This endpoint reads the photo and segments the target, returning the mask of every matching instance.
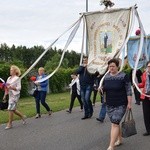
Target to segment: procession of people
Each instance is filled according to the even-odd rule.
[[[123,141],[122,142],[122,138],[120,124],[124,115],[127,110],[132,109],[132,92],[134,92],[136,92],[131,90],[131,82],[133,87],[134,85],[129,76],[123,72],[118,71],[119,65],[119,59],[115,59],[108,60],[108,68],[109,72],[104,77],[102,86],[97,89],[100,96],[99,100],[102,104],[99,115],[96,119],[102,123],[103,123],[106,115],[107,114],[110,120],[111,124],[110,139],[110,143],[107,150],[114,150],[115,146],[121,145]],[[80,109],[83,110],[83,115],[82,120],[90,119],[93,115],[94,109],[94,105],[92,105],[91,96],[93,89],[95,79],[100,76],[98,72],[95,72],[95,74],[90,74],[86,68],[88,63],[88,57],[83,57],[83,64],[74,72],[71,75],[72,80],[70,84],[71,92],[71,97],[68,113],[72,113],[72,111],[75,99],[78,98],[80,105]],[[20,74],[20,70],[17,66],[13,65],[10,68],[10,75],[6,82],[6,86],[4,95],[3,100],[5,100],[7,95],[9,95],[8,105],[8,109],[9,117],[8,122],[5,128],[7,130],[13,128],[13,118],[14,114],[18,115],[22,119],[22,123],[26,125],[26,116],[21,113],[21,112],[17,110],[17,105],[20,95],[21,85],[21,81],[19,78]],[[146,68],[144,72],[140,74],[141,78],[140,83],[138,83],[138,87],[143,88],[143,92],[145,95],[141,94],[141,97],[137,97],[135,93],[135,99],[141,99],[137,102],[142,103],[144,121],[146,131],[142,136],[146,136],[150,135],[150,126],[149,99],[146,95],[149,95],[150,87],[149,77],[150,67],[150,62],[147,62]],[[48,113],[48,115],[52,115],[52,110],[45,101],[47,90],[48,80],[40,83],[38,80],[46,77],[45,71],[43,67],[38,68],[38,75],[34,81],[33,81],[35,85],[36,89],[36,95],[34,95],[35,99],[36,111],[36,119],[41,117],[40,108],[40,102],[44,106]]]
[[[69,86],[70,92],[68,92],[69,98],[68,109],[64,112],[71,118],[74,113],[74,103],[77,98],[79,103],[80,119],[81,122],[86,124],[85,129],[89,124],[85,122],[95,117],[94,121],[103,126],[105,123],[105,119],[107,116],[110,124],[109,139],[109,143],[106,148],[108,150],[115,150],[117,146],[120,146],[127,141],[123,140],[125,130],[123,130],[123,123],[128,114],[128,120],[132,116],[132,127],[130,127],[135,129],[135,133],[126,136],[128,137],[137,134],[136,130],[136,126],[138,126],[133,118],[133,98],[135,101],[135,107],[141,107],[143,112],[143,122],[145,130],[142,135],[145,137],[150,136],[150,62],[146,56],[148,52],[144,53],[140,52],[140,47],[142,50],[143,43],[141,39],[138,41],[139,51],[137,51],[131,61],[135,63],[133,66],[129,65],[128,72],[123,71],[124,60],[128,54],[128,50],[124,50],[130,35],[129,35],[132,25],[131,21],[134,14],[138,19],[138,23],[140,20],[136,11],[136,6],[124,10],[122,9],[115,9],[115,13],[111,10],[107,11],[109,6],[111,8],[115,4],[109,0],[102,0],[101,4],[105,5],[104,12],[99,12],[103,14],[97,15],[94,13],[86,13],[75,23],[75,27],[71,33],[64,49],[60,62],[58,66],[51,76],[47,75],[45,68],[43,66],[36,68],[36,76],[30,81],[34,87],[32,95],[32,99],[34,99],[35,111],[34,118],[38,123],[42,117],[41,104],[46,111],[47,115],[50,119],[53,114],[52,108],[46,100],[49,86],[49,79],[58,69],[62,63],[63,55],[77,31],[78,25],[83,17],[85,22],[90,24],[86,24],[88,39],[90,41],[87,50],[86,55],[82,54],[80,65],[75,71],[70,73],[70,82]],[[18,110],[18,105],[22,87],[21,79],[22,80],[20,68],[16,65],[11,65],[9,71],[9,75],[7,78],[6,82],[0,78],[3,83],[1,88],[4,92],[3,98],[0,104],[0,110],[7,110],[8,115],[7,122],[4,129],[10,133],[15,125],[14,122],[14,115],[16,115],[20,118],[21,126],[28,125],[27,115]],[[28,69],[26,74],[30,72],[40,59],[45,55],[46,51],[40,55],[40,57],[35,61],[36,63]],[[135,33],[137,37],[143,32],[141,38],[145,34],[142,29]],[[139,62],[140,59],[144,62],[142,67],[138,67],[137,57]],[[96,105],[98,106],[98,113],[94,116]],[[96,15],[91,18],[87,15],[91,14]],[[129,58],[127,58],[126,64],[129,64]],[[108,22],[107,18],[112,18]],[[97,24],[97,22],[102,22],[101,24]],[[132,42],[129,46],[133,46]],[[105,14],[106,16],[100,17]],[[120,10],[125,12],[119,12]],[[128,17],[132,15],[132,18]],[[128,132],[132,132],[132,128],[131,130]],[[122,54],[122,59],[120,58]],[[59,39],[58,38],[54,43]],[[142,25],[138,28],[142,27]]]

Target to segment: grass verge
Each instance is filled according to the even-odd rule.
[[[51,94],[47,95],[46,101],[50,107],[53,111],[54,112],[55,112],[66,109],[69,107],[70,101],[70,93],[68,92],[63,93]],[[35,116],[36,113],[35,108],[35,102],[34,98],[30,96],[30,97],[20,99],[18,103],[18,110],[22,112],[24,114],[29,118]],[[7,110],[3,111],[0,111],[0,124],[5,123],[8,121],[8,114]],[[47,113],[47,112],[43,106],[41,104],[41,114],[43,114]],[[75,100],[75,102],[74,106],[78,106],[79,104],[77,100]],[[21,119],[15,115],[14,116],[14,120],[16,120]]]
[[[69,108],[70,102],[70,93],[68,92],[63,93],[51,94],[47,95],[46,100],[46,101],[50,107],[53,111],[54,112],[60,111],[65,109]],[[20,99],[18,103],[18,110],[22,112],[24,114],[29,118],[34,116],[36,115],[35,106],[35,100],[34,98],[30,96],[30,97]],[[8,120],[8,114],[7,110],[3,111],[0,111],[0,124],[6,123]],[[41,104],[41,114],[46,114],[47,112],[43,106]],[[77,99],[76,98],[74,105],[74,107],[79,106],[79,103]],[[14,120],[16,120],[21,119],[15,115],[14,116]],[[100,97],[98,93],[97,95],[97,99],[100,99]],[[93,98],[93,95],[92,96]]]

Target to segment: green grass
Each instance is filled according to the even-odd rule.
[[[64,92],[66,93],[51,94],[47,95],[46,101],[50,107],[53,111],[54,112],[66,109],[69,107],[70,101],[70,93],[68,92]],[[18,105],[18,110],[20,111],[28,117],[32,117],[36,115],[35,106],[35,101],[33,97],[26,97],[28,98],[23,98],[19,100]],[[5,111],[0,111],[0,124],[2,123],[6,123],[8,120],[8,113],[5,109]],[[47,112],[43,106],[41,104],[41,114],[43,114],[47,113]],[[74,106],[78,106],[79,104],[77,100],[75,100],[75,102]],[[18,120],[20,118],[15,115],[14,116],[14,120]]]
[[[70,104],[70,93],[68,92],[63,93],[51,94],[47,95],[46,101],[50,107],[53,111],[54,112],[60,111],[61,110],[68,109]],[[24,114],[29,118],[35,116],[36,114],[35,106],[35,102],[34,98],[30,96],[30,97],[20,99],[18,103],[18,105],[17,109]],[[0,124],[5,123],[8,121],[8,114],[7,110],[3,111],[0,111]],[[47,112],[43,106],[41,104],[41,114],[46,114]],[[79,106],[79,103],[77,99],[76,98],[74,105],[74,107]],[[16,120],[21,119],[15,115],[14,116],[14,120]],[[100,97],[98,93],[97,95],[97,99],[100,99]]]

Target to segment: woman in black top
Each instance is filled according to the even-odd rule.
[[[107,113],[110,119],[111,123],[110,143],[107,150],[114,150],[114,146],[120,145],[122,141],[121,134],[120,125],[119,127],[120,122],[124,115],[127,108],[130,109],[131,109],[131,100],[132,100],[131,96],[132,94],[131,89],[131,85],[130,81],[128,77],[125,73],[121,72],[118,71],[119,64],[119,60],[115,59],[111,59],[108,63],[109,73],[105,76],[102,89],[104,93],[106,100],[106,107]]]

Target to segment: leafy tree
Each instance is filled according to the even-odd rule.
[[[65,54],[65,58],[69,59],[68,60],[68,66],[71,68],[73,68],[79,65],[80,61],[80,54],[75,52],[76,51],[70,51],[72,52],[67,51]]]
[[[45,66],[45,68],[47,71],[50,70],[55,69],[59,64],[61,56],[59,53],[56,53],[49,62],[48,60]],[[67,58],[64,58],[61,65],[62,68],[68,68],[68,64],[69,62]]]
[[[12,54],[9,48],[6,43],[2,44],[0,46],[0,60],[2,61],[6,61],[7,62],[11,60],[12,56]]]
[[[9,75],[9,68],[12,64],[16,65],[20,67],[22,73],[34,63],[35,61],[45,50],[43,46],[34,46],[30,48],[28,48],[25,46],[17,46],[13,45],[10,47],[5,43],[4,43],[0,45],[0,77],[4,78],[6,80]],[[70,70],[68,71],[69,67],[72,71],[72,69],[79,65],[80,58],[80,54],[75,52],[76,51],[70,51],[72,52],[67,51],[64,56],[60,69],[58,71],[50,80],[53,81],[52,90],[54,92],[63,91],[63,88],[68,84],[68,80],[70,80]],[[27,87],[28,85],[27,78],[29,78],[31,74],[36,72],[37,74],[37,68],[41,67],[45,67],[46,71],[49,73],[53,71],[59,64],[61,56],[63,52],[61,49],[56,50],[58,49],[55,47],[47,51],[47,52],[32,70],[32,73],[30,72],[27,77],[23,78],[22,83],[22,89],[21,94],[22,96],[26,96],[28,91]]]

